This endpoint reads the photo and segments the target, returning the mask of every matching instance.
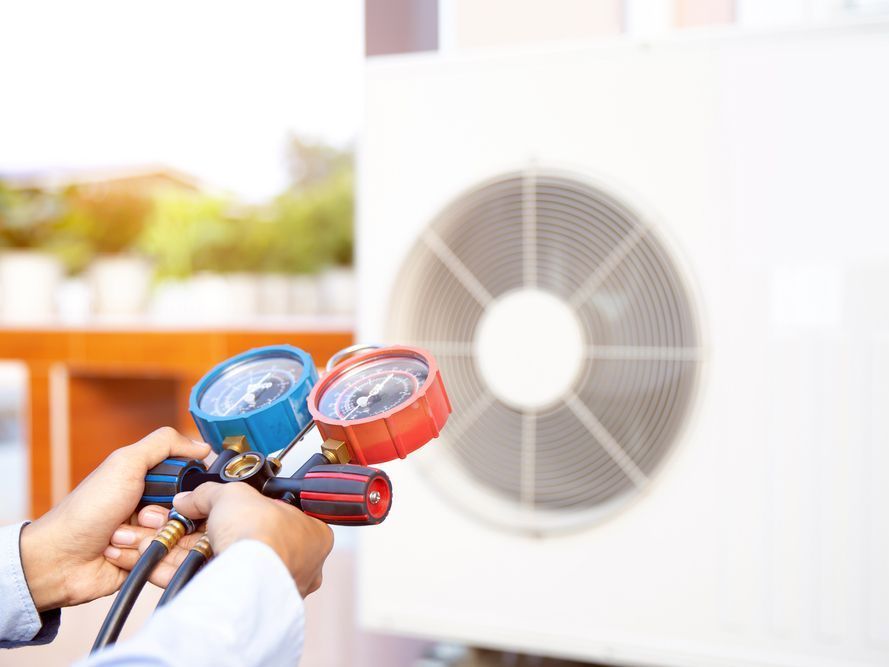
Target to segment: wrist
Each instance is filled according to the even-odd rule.
[[[22,567],[35,608],[40,612],[65,606],[69,598],[63,564],[59,558],[54,555],[52,547],[52,540],[48,538],[44,527],[37,522],[26,525],[21,531],[19,545]]]

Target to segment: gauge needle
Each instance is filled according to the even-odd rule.
[[[272,386],[272,384],[265,381],[271,375],[271,371],[266,373],[266,375],[256,383],[252,383],[248,384],[245,394],[241,397],[224,412],[223,415],[227,415],[242,402],[247,401],[251,406],[255,405],[256,399],[255,393],[259,390],[266,389]]]
[[[356,406],[345,415],[343,419],[348,419],[357,409],[366,407],[370,398],[380,393],[385,385],[393,376],[393,374],[389,374],[386,378],[372,388],[370,392],[365,396],[358,397],[356,400]]]

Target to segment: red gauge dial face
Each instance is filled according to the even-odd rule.
[[[429,366],[423,359],[411,356],[392,355],[374,358],[349,368],[330,382],[320,397],[317,409],[325,416],[336,420],[351,421],[369,418],[391,410],[406,402],[419,391],[429,377]]]

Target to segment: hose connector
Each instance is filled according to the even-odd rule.
[[[174,509],[168,513],[168,520],[174,520],[180,522],[185,527],[185,534],[189,535],[195,532],[196,528],[196,524],[190,519],[182,515]]]
[[[172,548],[181,538],[186,532],[186,528],[185,524],[177,519],[170,519],[158,532],[152,541],[161,543],[169,553]]]
[[[192,546],[191,551],[196,551],[203,555],[206,560],[210,560],[214,554],[207,534],[206,533]]]

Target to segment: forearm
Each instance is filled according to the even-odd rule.
[[[81,667],[117,665],[187,665],[194,667],[205,665],[286,665],[291,667],[298,662],[302,652],[304,624],[303,602],[288,570],[272,549],[258,541],[242,541],[233,545],[204,568],[173,601],[155,613],[138,635],[132,639],[90,657],[80,663]]]

